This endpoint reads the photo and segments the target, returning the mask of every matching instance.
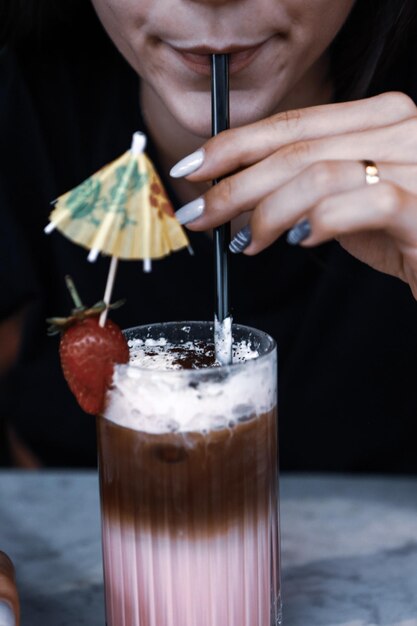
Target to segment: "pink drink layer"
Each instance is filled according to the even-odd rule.
[[[107,626],[266,626],[280,623],[277,473],[276,407],[259,415],[250,413],[224,427],[195,432],[185,431],[153,433],[127,427],[105,418],[98,418],[98,428]]]

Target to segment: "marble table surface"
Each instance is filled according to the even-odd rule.
[[[308,475],[286,475],[281,478],[282,562],[284,626],[417,626],[417,478],[312,476]],[[31,472],[0,471],[0,548],[9,553],[15,562],[22,606],[22,626],[105,626],[104,617],[97,475],[93,472]]]

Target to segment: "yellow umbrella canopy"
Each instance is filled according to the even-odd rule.
[[[72,241],[90,250],[87,258],[94,262],[101,253],[112,257],[103,301],[109,305],[117,267],[118,259],[134,259],[143,261],[145,271],[151,271],[151,259],[158,259],[187,246],[191,254],[189,243],[184,231],[175,217],[174,211],[154,166],[145,154],[146,138],[143,133],[138,132],[133,135],[131,149],[111,163],[105,166],[78,186],[58,198],[50,217],[50,222],[44,230],[48,234],[56,229]],[[104,327],[107,309],[101,314],[100,323]]]
[[[157,259],[189,245],[188,239],[174,215],[173,209],[154,166],[144,152],[146,140],[142,133],[135,133],[131,149],[114,161],[101,169],[74,189],[59,197],[50,216],[50,223],[45,230],[50,233],[55,228],[72,241],[90,250],[89,260],[95,260],[100,253],[119,258],[144,260]]]

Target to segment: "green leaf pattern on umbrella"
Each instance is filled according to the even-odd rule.
[[[104,214],[111,210],[115,213],[122,213],[122,221],[120,228],[122,229],[131,224],[136,224],[135,220],[128,217],[126,205],[131,195],[140,190],[148,181],[148,174],[139,172],[136,161],[132,160],[128,164],[119,166],[115,172],[115,181],[106,195],[102,195],[102,184],[95,176],[86,180],[74,189],[68,197],[66,205],[73,219],[86,219],[95,226],[100,226]]]
[[[120,189],[119,202],[126,203],[130,195],[139,190],[148,182],[148,174],[139,172],[136,161],[131,161],[130,163],[118,167],[115,172],[116,180],[114,185],[110,191],[111,199],[114,200]]]
[[[72,190],[68,197],[66,205],[73,219],[82,219],[91,215],[94,211],[101,189],[101,183],[97,179],[89,178]]]
[[[115,213],[123,213],[123,220],[120,227],[122,229],[131,224],[136,225],[136,221],[128,217],[126,206],[129,199],[134,193],[139,191],[148,182],[148,174],[139,172],[136,161],[132,161],[126,165],[123,165],[117,168],[115,172],[116,180],[114,184],[110,189],[108,198],[103,199],[103,208],[106,210],[113,209]]]

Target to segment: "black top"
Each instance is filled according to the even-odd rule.
[[[7,317],[26,303],[29,307],[22,351],[17,366],[0,385],[0,419],[10,418],[21,438],[49,465],[90,465],[95,463],[95,419],[82,413],[64,381],[59,364],[58,339],[46,337],[45,317],[64,314],[71,308],[63,277],[71,273],[86,304],[102,298],[109,262],[103,257],[94,264],[87,263],[87,252],[58,234],[44,235],[52,200],[128,149],[133,131],[143,128],[138,101],[139,80],[115,51],[104,60],[60,52],[47,56],[2,51],[0,58],[0,131],[1,135],[0,194],[0,317]],[[417,471],[416,439],[417,407],[417,306],[407,285],[378,273],[350,257],[336,242],[311,250],[291,247],[282,239],[254,258],[238,256],[232,258],[231,297],[235,321],[265,330],[277,339],[279,350],[279,417],[281,468],[296,470],[379,471]],[[212,244],[206,234],[190,234],[195,257],[184,250],[154,264],[151,275],[143,274],[140,262],[121,262],[114,297],[127,297],[127,304],[111,316],[123,327],[155,321],[211,318],[213,309]],[[417,66],[411,58],[400,74],[394,67],[395,85],[387,79],[384,87],[396,86],[417,97],[417,86],[408,80]],[[148,152],[158,164],[151,145]]]

